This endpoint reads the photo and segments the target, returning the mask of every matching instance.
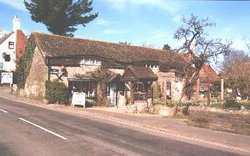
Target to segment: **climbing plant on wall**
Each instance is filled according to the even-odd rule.
[[[36,46],[35,43],[34,37],[31,35],[28,41],[28,43],[26,47],[26,49],[24,53],[20,59],[17,69],[17,84],[18,88],[23,88],[25,87],[25,83],[27,78],[28,77],[32,62],[33,58],[33,54]]]

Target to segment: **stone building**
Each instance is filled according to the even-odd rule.
[[[161,97],[165,99],[178,100],[181,94],[182,84],[180,77],[182,70],[186,63],[177,53],[170,51],[127,45],[76,38],[46,34],[35,32],[31,34],[29,42],[35,42],[35,47],[33,51],[33,58],[29,74],[24,86],[23,95],[33,98],[44,99],[45,93],[45,84],[47,80],[58,79],[66,84],[70,90],[76,89],[75,90],[86,93],[87,98],[98,98],[100,88],[97,87],[102,80],[89,77],[88,74],[92,72],[100,73],[105,70],[109,72],[108,76],[105,80],[105,94],[111,105],[118,105],[124,103],[134,103],[138,101],[142,101],[149,103],[152,96],[152,83],[158,84],[161,92]]]

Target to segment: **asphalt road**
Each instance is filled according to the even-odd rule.
[[[173,137],[154,135],[154,133],[139,128],[135,129],[125,125],[119,124],[109,121],[102,120],[89,116],[77,116],[50,110],[43,108],[12,101],[4,99],[0,97],[0,156],[79,156],[94,156],[98,155],[102,156],[123,155],[135,156],[139,155],[144,156],[199,156],[226,156],[247,155],[236,150],[222,149],[224,148],[194,142],[190,143],[176,139]]]

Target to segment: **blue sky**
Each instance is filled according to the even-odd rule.
[[[201,18],[209,17],[209,20],[216,23],[216,27],[207,30],[209,37],[213,38],[232,39],[234,43],[233,47],[242,50],[247,50],[246,43],[250,43],[250,1],[192,1],[184,0],[180,1],[168,0],[93,0],[93,4],[94,12],[98,12],[99,16],[85,27],[79,26],[77,31],[75,33],[75,37],[92,39],[97,40],[112,42],[126,41],[134,45],[145,45],[156,48],[162,48],[165,43],[168,43],[172,48],[176,48],[181,44],[174,39],[173,38],[173,34],[181,24],[181,18],[183,15],[188,16],[192,13]],[[36,23],[31,20],[29,12],[25,8],[23,4],[23,0],[0,0],[0,29],[6,32],[10,32],[12,29],[12,19],[16,14],[22,21],[22,29],[27,35],[35,31],[48,33],[46,27],[40,23]]]

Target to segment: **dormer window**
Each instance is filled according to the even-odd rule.
[[[10,41],[8,45],[9,49],[14,49],[14,42],[12,42]]]
[[[154,64],[145,64],[145,67],[152,69],[158,69],[160,67],[158,65]]]

